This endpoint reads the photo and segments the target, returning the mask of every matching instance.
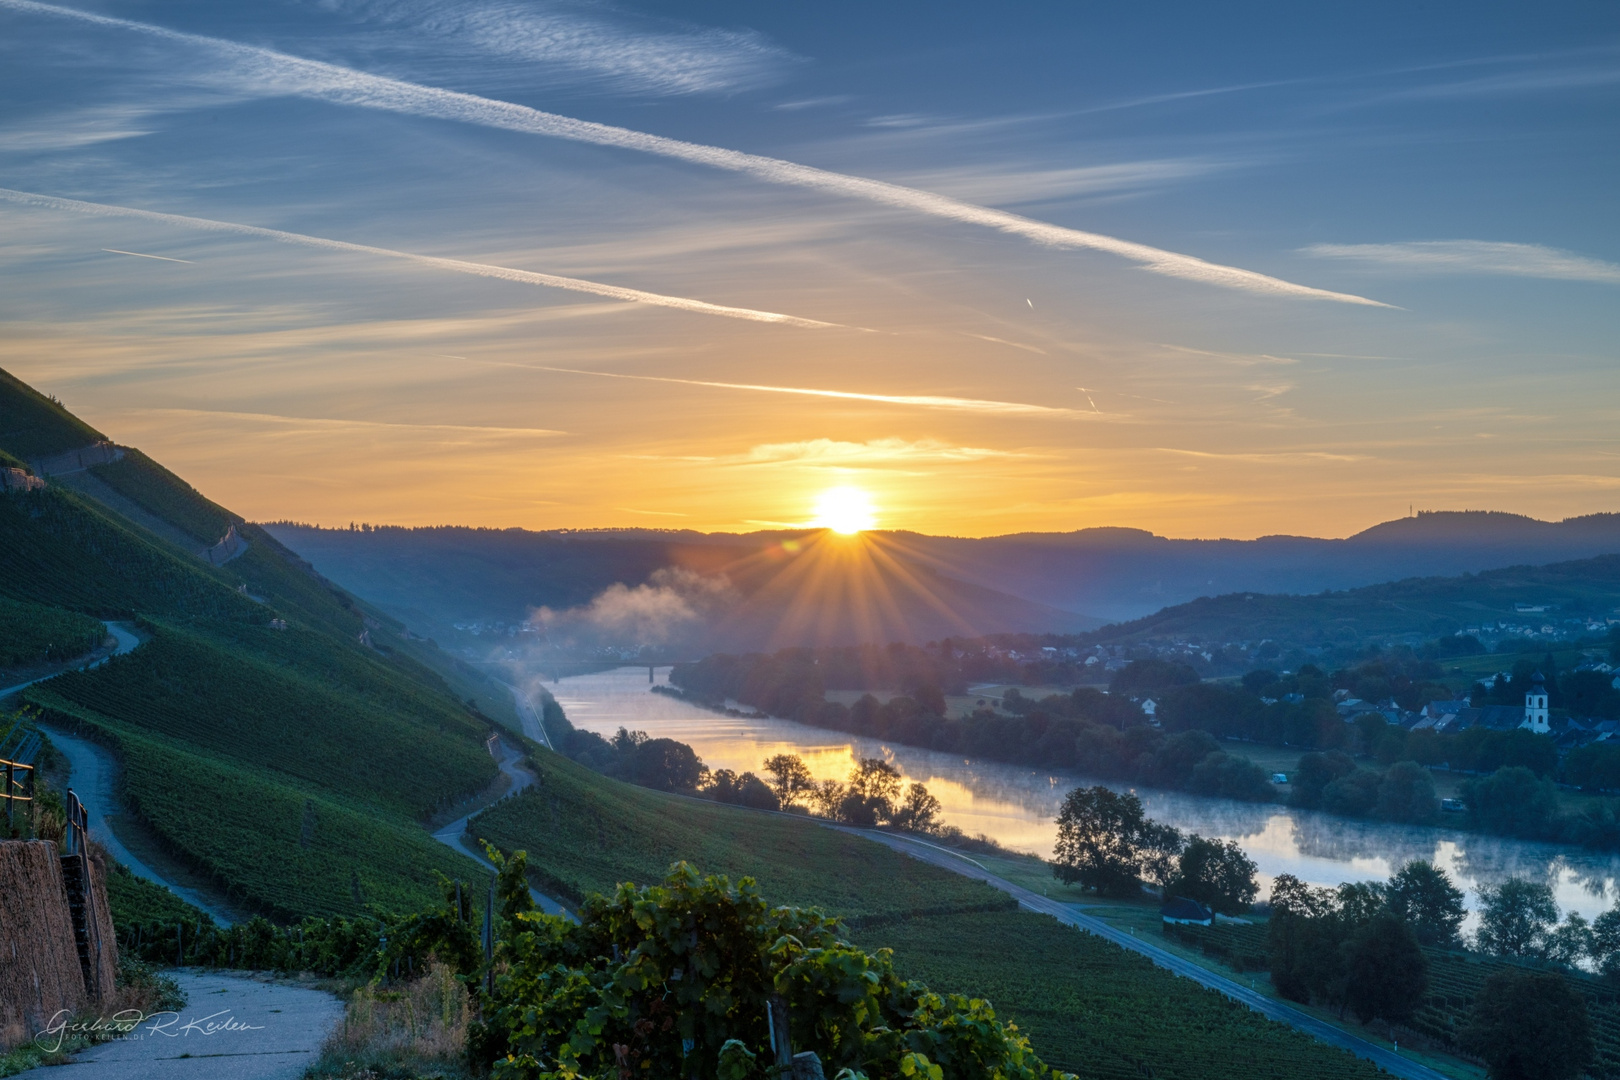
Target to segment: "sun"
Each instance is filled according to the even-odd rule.
[[[820,494],[817,500],[813,525],[842,534],[849,535],[873,528],[875,524],[875,514],[869,495],[860,488],[843,486],[826,490]]]

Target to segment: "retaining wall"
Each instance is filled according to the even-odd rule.
[[[45,841],[0,841],[0,903],[4,909],[0,924],[0,1046],[15,1046],[42,1030],[60,1010],[78,1011],[90,1004],[78,956],[56,845]],[[109,994],[114,990],[117,965],[116,944],[104,886],[105,865],[92,858],[91,873],[94,912],[101,939],[99,970],[102,988]]]

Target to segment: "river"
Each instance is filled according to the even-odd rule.
[[[1349,880],[1384,879],[1406,861],[1425,857],[1446,870],[1475,904],[1477,886],[1519,876],[1552,883],[1561,911],[1579,911],[1589,919],[1610,908],[1620,870],[1620,856],[1444,829],[1351,820],[1274,804],[1245,803],[1096,780],[1075,774],[983,761],[843,734],[777,719],[751,720],[720,715],[649,690],[648,669],[640,666],[546,682],[574,726],[609,737],[621,726],[690,744],[709,768],[762,773],[762,761],[777,753],[798,753],[817,779],[845,779],[858,757],[880,757],[894,764],[908,780],[924,783],[942,804],[941,820],[971,834],[985,834],[1011,849],[1050,856],[1060,802],[1072,787],[1102,782],[1117,790],[1136,790],[1150,816],[1188,832],[1240,842],[1259,868],[1263,892],[1276,874],[1290,873],[1312,884],[1331,886]],[[668,668],[658,668],[655,682],[667,685]]]

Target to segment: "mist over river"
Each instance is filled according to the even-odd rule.
[[[1056,816],[1064,795],[1075,786],[1103,783],[1114,789],[1136,791],[1151,816],[1187,832],[1239,841],[1259,867],[1263,894],[1275,874],[1290,873],[1312,884],[1331,886],[1347,880],[1384,879],[1407,860],[1426,857],[1445,869],[1475,903],[1474,887],[1517,876],[1552,882],[1562,911],[1576,910],[1591,918],[1612,906],[1620,870],[1620,856],[1434,828],[1350,820],[1273,804],[1253,804],[1099,781],[1080,775],[963,758],[774,719],[750,720],[719,715],[649,690],[648,668],[624,668],[545,683],[576,727],[609,737],[621,726],[690,744],[709,768],[762,773],[762,761],[777,753],[798,753],[817,779],[845,779],[858,757],[880,757],[893,763],[907,779],[923,783],[942,803],[941,820],[971,834],[985,833],[1007,847],[1048,858],[1056,835]],[[667,686],[669,668],[657,668],[656,682]]]

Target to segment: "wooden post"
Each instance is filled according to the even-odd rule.
[[[782,1070],[792,1070],[792,1055],[789,1031],[789,1009],[785,1000],[780,995],[772,994],[767,999],[767,1016],[771,1046],[777,1067]]]
[[[5,765],[5,785],[7,828],[9,834],[13,821],[13,804],[14,764],[8,760]]]
[[[177,922],[177,966],[184,967],[183,927],[183,923]]]

